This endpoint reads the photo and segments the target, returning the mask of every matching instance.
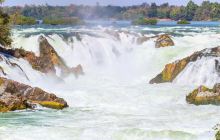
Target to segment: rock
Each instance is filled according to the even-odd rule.
[[[12,61],[3,55],[5,54],[0,54],[0,62],[4,61],[2,62],[4,63],[9,66],[7,67],[10,68],[17,68],[22,72],[20,73],[24,73],[23,74],[26,78],[28,81],[29,79],[24,71],[21,67],[21,66],[16,63],[12,62],[10,62]],[[0,67],[0,72],[5,76],[7,76],[7,74],[4,69],[5,68],[5,65],[4,68],[1,66]]]
[[[106,33],[114,37],[116,40],[120,41],[121,40],[120,37],[119,32],[111,30],[105,30],[105,34]]]
[[[164,69],[163,71],[150,81],[150,84],[158,83],[171,82],[175,79],[180,72],[184,69],[189,62],[190,61],[186,58],[187,59],[184,59],[177,61],[173,63],[167,64]]]
[[[156,76],[156,77],[151,80],[150,79],[150,84],[158,83],[171,82],[179,75],[190,62],[194,62],[203,57],[220,57],[220,47],[217,47],[209,49],[205,49],[201,51],[199,51],[194,53],[190,56],[166,65],[162,72]]]
[[[26,60],[31,64],[32,68],[39,71],[43,73],[51,73],[55,74],[56,72],[56,71],[55,67],[59,67],[64,75],[74,72],[74,68],[69,68],[65,63],[62,58],[58,55],[54,48],[50,45],[46,38],[42,36],[40,36],[39,39],[39,45],[40,55],[39,57],[34,54],[35,53],[28,51],[23,50],[25,49],[8,49],[0,47],[0,52],[4,54],[5,56],[10,57],[22,58]],[[75,73],[74,73],[77,78],[79,74],[82,74],[79,72]],[[83,71],[81,65],[81,70]]]
[[[218,83],[216,84],[215,84],[213,88],[213,92],[218,93],[220,93],[220,84]]]
[[[151,38],[144,36],[140,37],[138,37],[136,41],[136,43],[140,45],[149,40]]]
[[[158,37],[156,41],[155,47],[158,48],[172,46],[174,46],[174,43],[170,36],[166,34],[165,34],[158,36]]]
[[[59,98],[55,95],[51,93],[48,93],[39,88],[34,88],[30,86],[11,80],[4,78],[0,77],[0,112],[4,112],[18,110],[30,108],[34,108],[34,104],[38,104],[42,106],[54,109],[62,109],[66,107],[68,107],[67,103],[64,99],[60,98]]]
[[[186,96],[186,100],[189,104],[202,105],[212,104],[216,105],[220,105],[220,97],[219,86],[220,84],[216,84],[212,89],[210,89],[204,86],[201,86],[193,91],[193,92]]]
[[[78,65],[74,68],[71,69],[71,71],[76,75],[74,76],[78,77],[78,75],[83,75],[84,74],[82,66],[80,64]]]
[[[220,64],[218,60],[215,60],[215,68],[218,72],[219,74],[220,72]]]
[[[3,92],[0,96],[0,112],[3,112],[12,111],[25,109],[27,108],[26,104],[24,100],[22,100],[22,98],[12,95],[9,93]]]

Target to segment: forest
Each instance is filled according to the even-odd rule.
[[[169,5],[169,3],[166,3],[159,5],[155,3],[142,3],[141,5],[127,6],[124,7],[107,5],[109,6],[102,6],[98,3],[94,6],[82,5],[78,5],[72,4],[68,6],[51,6],[47,4],[38,6],[34,5],[26,5],[22,7],[18,6],[6,7],[3,8],[5,12],[11,15],[15,14],[19,14],[26,17],[31,17],[36,19],[41,20],[45,18],[53,18],[66,17],[64,18],[73,17],[77,17],[83,19],[105,19],[128,20],[132,20],[141,17],[151,18],[166,19],[179,20],[184,19],[190,21],[194,20],[197,21],[203,21],[201,20],[207,21],[212,20],[210,21],[215,21],[220,19],[220,3],[207,1],[203,1],[201,5],[198,5],[191,0],[190,0],[186,6],[181,6]]]

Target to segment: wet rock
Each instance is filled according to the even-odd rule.
[[[220,64],[218,60],[215,60],[215,68],[218,73],[220,73]]]
[[[83,69],[81,64],[78,65],[70,70],[75,74],[76,77],[78,77],[78,75],[83,75],[84,74]]]
[[[26,78],[28,81],[29,79],[24,71],[21,67],[21,66],[16,63],[12,62],[11,61],[10,59],[6,57],[2,54],[0,54],[0,62],[2,63],[6,63],[4,64],[8,65],[8,68],[17,68],[22,72],[20,73],[24,73],[23,74]],[[7,76],[7,74],[2,66],[0,64],[0,71],[2,75]]]
[[[216,84],[212,89],[210,89],[204,86],[201,86],[193,91],[193,92],[186,96],[186,100],[189,104],[202,105],[212,104],[216,105],[220,105],[220,97],[219,86],[220,84]]]
[[[136,43],[140,45],[149,40],[151,38],[144,36],[140,37],[138,37]]]
[[[22,100],[22,98],[9,94],[11,93],[3,92],[0,96],[0,112],[3,112],[12,111],[26,109],[26,105],[24,100]]]
[[[105,30],[105,34],[106,33],[114,37],[116,40],[120,41],[121,40],[120,37],[119,32],[111,30]]]
[[[177,61],[173,63],[167,64],[164,69],[163,71],[150,81],[150,84],[158,83],[171,82],[175,79],[180,72],[184,69],[189,62],[190,61],[186,58],[187,59],[184,59]]]
[[[30,108],[34,108],[34,104],[38,104],[42,106],[54,109],[62,109],[66,107],[68,107],[67,103],[64,99],[60,98],[55,95],[51,93],[48,93],[39,88],[35,87],[34,88],[30,86],[11,80],[4,78],[0,77],[0,112],[4,112],[18,110]]]
[[[166,65],[162,72],[159,74],[149,82],[152,84],[157,83],[172,82],[184,69],[190,62],[194,62],[203,57],[220,57],[220,47],[216,47],[214,48],[209,49],[205,49],[201,51],[199,51],[194,53],[190,56]]]
[[[50,45],[46,38],[42,36],[40,36],[39,39],[39,44],[40,44],[39,48],[40,52],[40,56],[36,56],[33,52],[27,51],[26,51],[23,49],[8,49],[0,47],[0,52],[7,57],[11,57],[22,58],[26,60],[31,64],[32,68],[39,71],[43,73],[51,73],[55,74],[56,72],[56,71],[55,67],[59,67],[61,69],[62,73],[68,74],[69,73],[76,72],[71,69],[75,69],[73,68],[69,68],[65,63],[62,58],[58,55],[54,48]],[[74,73],[78,78],[78,74],[82,74],[79,72],[78,73]],[[82,70],[82,65],[81,68]]]
[[[174,43],[170,36],[168,34],[164,34],[159,36],[158,37],[156,41],[155,47],[158,48],[172,46],[174,46]]]
[[[218,93],[220,93],[220,84],[218,83],[216,84],[215,84],[213,88],[213,92]]]

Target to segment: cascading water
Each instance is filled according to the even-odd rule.
[[[150,27],[100,27],[57,27],[55,30],[53,27],[27,28],[15,28],[13,31],[13,48],[18,48],[22,47],[26,50],[32,51],[39,55],[39,46],[38,37],[43,34],[69,67],[74,67],[80,63],[83,67],[85,75],[77,78],[73,75],[62,77],[62,80],[46,75],[32,69],[28,62],[22,59],[7,58],[22,67],[22,72],[18,67],[8,68],[8,65],[1,64],[7,74],[8,78],[42,88],[47,91],[55,93],[59,96],[65,98],[70,106],[69,108],[59,111],[47,109],[41,109],[34,111],[13,112],[5,114],[0,114],[0,139],[7,140],[37,140],[35,139],[56,140],[60,139],[71,140],[95,140],[99,139],[108,140],[194,140],[205,140],[214,138],[213,126],[220,122],[219,115],[219,107],[215,106],[196,106],[187,104],[184,97],[194,88],[198,85],[203,84],[211,86],[219,80],[219,76],[215,69],[215,62],[216,58],[205,58],[189,64],[179,76],[171,83],[152,85],[148,84],[149,80],[161,71],[166,64],[185,57],[192,54],[193,52],[208,48],[216,47],[220,43],[218,27],[166,27],[166,26],[158,28]],[[137,43],[138,38],[143,34],[146,36],[153,36],[161,33],[168,33],[174,35],[173,39],[176,45],[172,47],[164,48],[155,48],[153,39],[147,41],[142,44]]]

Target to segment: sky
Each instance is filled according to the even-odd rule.
[[[79,4],[90,5],[95,5],[98,1],[100,4],[101,5],[116,5],[123,6],[134,5],[138,5],[144,2],[151,3],[151,2],[155,2],[158,4],[164,3],[167,2],[173,5],[186,5],[186,3],[190,0],[6,0],[6,2],[2,5],[6,6],[19,5],[32,4],[39,5],[48,3],[50,5],[65,5],[74,4],[81,5]],[[204,0],[192,0],[198,4],[202,4],[200,3]],[[220,4],[220,0],[208,0],[214,2],[219,2]]]

